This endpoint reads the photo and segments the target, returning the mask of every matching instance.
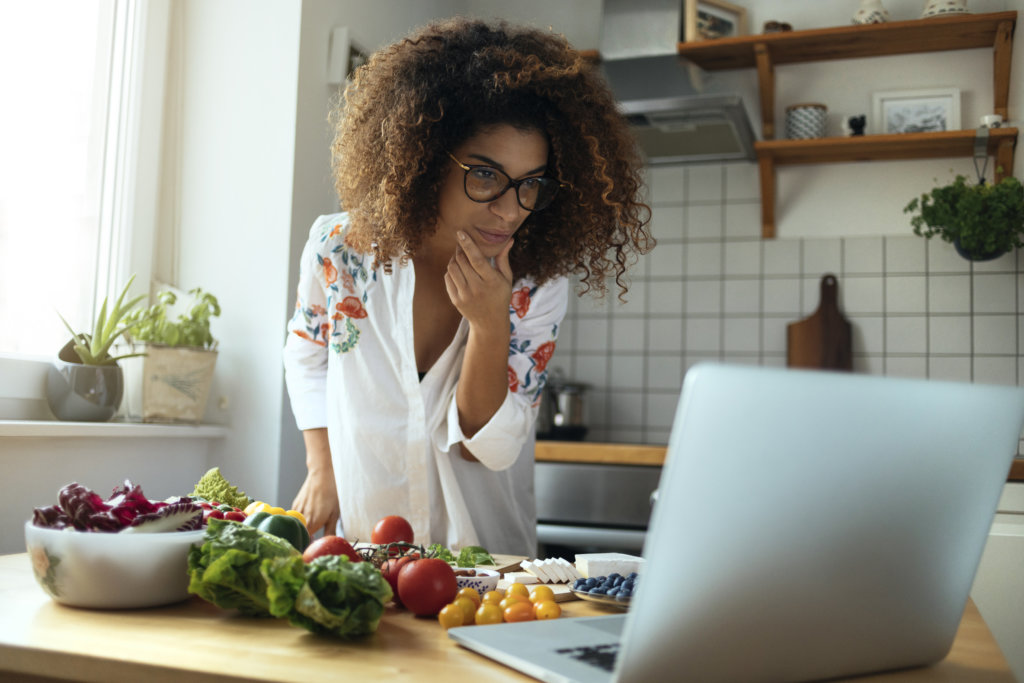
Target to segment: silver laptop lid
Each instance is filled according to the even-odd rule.
[[[615,673],[619,680],[794,681],[921,665],[942,659],[952,643],[1024,422],[1023,389],[816,371],[697,364],[686,375],[645,549],[647,568],[630,610]]]

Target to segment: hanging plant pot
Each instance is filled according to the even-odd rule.
[[[964,249],[959,240],[954,240],[953,245],[958,254],[965,259],[975,262],[984,262],[996,259],[1007,253],[1009,250],[995,250],[991,252],[984,252],[979,254],[975,254]]]
[[[122,369],[117,364],[107,365],[84,365],[74,350],[73,339],[62,348],[47,371],[46,396],[50,409],[60,421],[108,421],[115,415],[120,405],[124,388]]]

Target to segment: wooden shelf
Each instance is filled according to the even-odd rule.
[[[974,129],[933,133],[867,136],[808,140],[775,140],[775,66],[797,63],[982,48],[993,48],[993,112],[1008,120],[1008,99],[1013,36],[1017,11],[949,16],[916,20],[745,36],[678,44],[679,54],[706,70],[756,68],[758,74],[763,141],[755,144],[759,168],[762,203],[762,238],[775,237],[775,169],[776,165],[974,156]],[[991,130],[986,152],[996,157],[995,181],[1012,172],[1018,130],[1013,128]]]
[[[963,157],[974,157],[977,132],[972,129],[929,133],[916,133],[825,138],[806,140],[770,140],[755,142],[755,151],[758,156],[762,210],[762,238],[775,238],[775,167],[781,165],[809,164],[843,162]],[[996,158],[992,181],[998,182],[1012,171],[1018,130],[1014,128],[989,129],[985,153]]]
[[[756,67],[755,46],[760,44],[768,48],[773,64],[784,64],[989,47],[995,45],[1003,25],[1009,23],[1011,35],[1018,14],[1014,11],[982,14],[949,16],[869,25],[854,25],[799,31],[744,36],[679,44],[678,53],[706,70],[718,70]]]

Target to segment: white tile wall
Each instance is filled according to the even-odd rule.
[[[650,168],[647,173],[654,234],[659,245],[630,271],[628,302],[620,305],[614,292],[602,300],[573,297],[552,363],[572,379],[592,385],[586,399],[589,441],[666,444],[685,369],[702,359],[779,366],[786,365],[786,325],[812,313],[818,306],[821,275],[832,272],[839,280],[839,303],[854,329],[854,370],[873,374],[1006,384],[1024,384],[1021,344],[1024,335],[1022,257],[1014,253],[991,262],[972,264],[962,259],[949,244],[913,236],[867,236],[761,240],[757,165],[740,163]]]

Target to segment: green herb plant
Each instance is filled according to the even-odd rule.
[[[197,287],[189,291],[193,298],[187,313],[183,313],[172,319],[168,310],[177,303],[177,297],[174,292],[166,290],[158,293],[157,302],[146,309],[137,309],[126,319],[129,325],[128,334],[132,341],[166,345],[173,347],[195,347],[210,350],[216,349],[217,342],[212,336],[210,327],[211,319],[221,314],[221,307],[215,296]]]
[[[911,221],[915,234],[928,238],[935,236],[956,245],[961,253],[974,260],[990,258],[1024,246],[1024,187],[1018,179],[1008,175],[996,184],[969,184],[963,175],[957,175],[952,183],[934,189],[915,198],[904,208],[904,212],[913,214]]]
[[[143,311],[132,310],[145,296],[140,295],[125,302],[125,297],[135,278],[134,274],[125,286],[113,306],[108,309],[108,299],[104,298],[100,311],[94,322],[92,332],[86,333],[75,332],[66,319],[58,313],[62,321],[71,334],[74,342],[73,348],[83,365],[116,365],[118,360],[129,357],[144,355],[140,353],[131,353],[114,356],[110,354],[111,347],[129,328],[131,324],[145,324],[147,313]]]

